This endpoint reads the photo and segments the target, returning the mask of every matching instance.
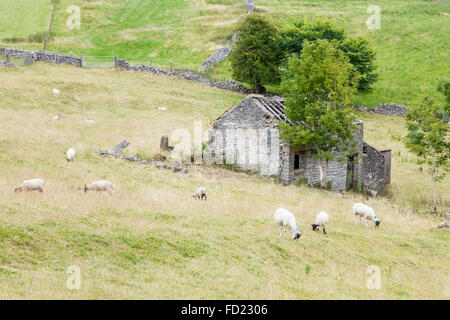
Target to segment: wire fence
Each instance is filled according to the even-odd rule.
[[[93,68],[108,69],[112,69],[116,68],[117,58],[118,57],[112,56],[81,56],[82,62],[82,67],[85,68]]]
[[[21,66],[28,65],[32,63],[32,57],[31,55],[23,56],[17,56],[6,54],[0,53],[0,60],[3,60],[8,62],[16,66]]]
[[[71,53],[53,52],[55,51],[41,51],[47,54],[59,55],[64,56],[68,56],[75,57],[75,55]]]

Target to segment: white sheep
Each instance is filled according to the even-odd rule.
[[[25,180],[22,184],[15,188],[15,192],[34,191],[44,192],[43,191],[44,185],[44,181],[41,179],[32,179],[30,180]]]
[[[198,200],[198,199],[203,200],[203,197],[207,202],[207,191],[205,187],[199,187],[198,189],[197,187],[195,194],[193,196],[194,198]]]
[[[281,237],[282,233],[282,228],[284,228],[285,233],[286,233],[288,226],[291,231],[292,233],[292,240],[297,241],[298,241],[301,236],[301,234],[299,230],[296,225],[295,218],[295,217],[292,213],[287,210],[283,208],[279,208],[275,213],[274,216],[276,224],[278,228],[279,234]]]
[[[353,206],[353,212],[355,219],[355,224],[358,224],[357,219],[359,216],[360,223],[362,218],[364,218],[366,227],[368,227],[369,220],[374,222],[374,228],[378,228],[381,222],[376,216],[373,208],[370,207],[366,205],[359,203],[355,203]]]
[[[326,234],[326,232],[325,227],[329,220],[329,218],[328,214],[324,211],[321,211],[316,217],[315,224],[312,224],[313,231],[319,231],[320,226],[322,226],[324,234]]]
[[[73,148],[69,148],[66,154],[66,160],[69,162],[74,160],[74,157],[76,153],[74,149]]]
[[[99,192],[106,191],[111,195],[113,192],[113,184],[109,181],[103,180],[99,180],[101,181],[95,181],[88,185],[86,185],[85,184],[84,189],[85,194],[87,191],[94,191]]]
[[[95,120],[94,120],[83,118],[84,121],[89,124],[94,124],[95,122]]]
[[[58,95],[60,94],[60,91],[57,89],[55,88],[52,90],[53,94]]]

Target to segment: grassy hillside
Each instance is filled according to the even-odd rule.
[[[50,18],[51,10],[52,6],[50,0],[9,0],[0,2],[0,41],[11,38],[24,38],[28,39],[28,36],[48,29],[48,25]]]
[[[49,45],[49,50],[88,55],[117,55],[134,62],[149,63],[165,66],[171,65],[199,70],[201,63],[230,37],[237,22],[247,10],[242,0],[169,0],[165,1],[147,0],[101,0],[92,2],[81,0],[59,0],[54,28],[55,37]],[[261,12],[271,15],[276,22],[281,24],[295,18],[308,19],[318,16],[327,16],[338,25],[344,27],[350,35],[368,37],[376,50],[380,76],[373,92],[355,97],[354,103],[370,106],[385,103],[414,104],[423,93],[442,101],[435,89],[439,80],[448,76],[449,64],[448,53],[450,49],[448,38],[449,18],[443,12],[450,12],[449,1],[384,0],[372,1],[353,1],[341,0],[329,1],[259,0],[255,2]],[[21,37],[46,30],[50,13],[50,0],[16,1],[9,0],[6,4],[8,15],[0,15],[0,42],[9,37]],[[379,5],[381,9],[381,29],[370,31],[364,23],[370,15],[366,11],[369,5]],[[81,9],[81,30],[69,30],[66,25],[69,14],[65,11],[69,5],[78,5]],[[210,73],[212,77],[221,79],[230,77],[229,64],[225,61]],[[8,46],[42,48],[42,44],[16,43]]]
[[[225,110],[240,100],[243,96],[189,82],[151,75],[123,72],[90,70],[43,64],[34,64],[25,68],[0,70],[0,224],[0,298],[260,298],[285,299],[302,298],[402,298],[450,299],[449,231],[434,229],[439,220],[423,213],[426,196],[431,194],[430,178],[424,173],[420,173],[413,157],[397,139],[405,133],[403,119],[370,115],[359,115],[365,121],[366,141],[378,147],[392,147],[392,202],[385,198],[368,200],[383,221],[380,229],[376,230],[354,225],[351,208],[354,201],[364,201],[359,195],[322,192],[300,186],[283,187],[274,180],[215,168],[193,167],[193,172],[184,177],[168,171],[112,159],[103,159],[91,151],[91,147],[108,148],[125,138],[132,143],[127,153],[149,155],[158,152],[160,136],[181,127],[193,131],[193,121],[202,120],[205,128]],[[275,210],[282,206],[294,212],[303,237],[298,243],[278,238],[272,217]],[[14,186],[31,177],[41,177],[47,181],[44,194],[14,194]],[[116,186],[115,195],[83,194],[83,184],[97,179],[110,179]],[[72,292],[66,288],[66,269],[73,264],[81,268],[82,290]],[[330,213],[328,236],[312,232],[310,225],[319,209]],[[382,290],[367,290],[366,271],[369,265],[378,265],[381,270]],[[198,185],[205,185],[210,195],[207,202],[194,201],[191,195]],[[441,204],[449,211],[449,178],[440,185]],[[70,146],[78,150],[75,162],[67,164],[64,153]],[[64,120],[54,122],[51,117],[64,112]],[[83,117],[96,120],[95,124],[89,125],[82,121]],[[62,91],[58,97],[50,92],[56,87]],[[155,110],[157,106],[167,107],[168,111]]]

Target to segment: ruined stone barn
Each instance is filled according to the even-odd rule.
[[[290,147],[288,142],[280,140],[278,125],[280,121],[294,125],[285,115],[285,107],[281,98],[271,98],[252,94],[227,111],[215,121],[209,133],[208,147],[214,159],[224,159],[223,163],[234,165],[241,169],[278,177],[283,184],[292,183],[302,179],[314,186],[320,184],[320,174],[318,162],[304,146]],[[364,142],[364,130],[362,121],[357,121],[358,129],[354,136],[357,141],[356,152],[343,162],[335,160],[329,162],[326,179],[334,191],[342,191],[350,189],[369,190],[381,193],[385,190],[385,185],[390,184],[390,163],[391,155],[390,150],[378,150]]]

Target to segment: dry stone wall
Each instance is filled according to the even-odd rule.
[[[247,14],[249,14],[253,13],[256,9],[256,4],[254,0],[244,0],[245,3],[248,8]]]
[[[194,71],[176,72],[170,72],[155,66],[148,66],[144,64],[140,65],[136,65],[129,63],[124,59],[117,59],[116,67],[121,70],[127,71],[144,72],[156,74],[199,82],[209,86],[242,93],[252,93],[253,91],[238,83],[230,80],[226,81],[214,81],[206,79]],[[82,65],[82,59],[77,57],[45,52],[41,51],[37,52],[28,50],[24,50],[7,48],[0,48],[0,53],[13,56],[30,58],[32,62],[41,61],[56,64],[66,64],[81,67]]]
[[[208,69],[213,67],[217,64],[225,59],[230,55],[232,48],[231,48],[235,43],[238,39],[238,37],[237,33],[234,33],[232,37],[231,44],[231,46],[227,46],[220,48],[216,51],[206,60],[202,63],[202,66],[201,71],[204,72]],[[248,9],[247,14],[251,14],[256,10],[256,6],[255,1],[251,0],[244,0],[245,3]]]
[[[205,78],[198,74],[193,71],[179,72],[170,72],[158,67],[152,66],[148,66],[144,64],[140,65],[135,65],[130,63],[123,59],[117,59],[117,68],[121,70],[139,72],[144,72],[151,73],[168,76],[170,77],[190,80],[202,83],[208,86],[215,87],[227,90],[239,92],[244,93],[251,93],[251,90],[236,82],[230,80],[221,82],[222,81],[212,81]]]
[[[406,106],[394,104],[392,103],[390,104],[380,104],[377,106],[372,108],[368,108],[360,106],[354,106],[355,110],[371,113],[385,115],[398,116],[402,117],[406,115],[407,110]]]
[[[208,69],[214,66],[218,63],[222,61],[226,58],[228,57],[231,52],[231,48],[230,46],[226,46],[226,47],[221,48],[214,52],[208,59],[203,62],[201,70],[204,72]]]
[[[35,62],[39,61],[56,64],[62,64],[73,65],[79,67],[81,67],[82,62],[81,58],[76,57],[68,55],[64,55],[42,51],[38,51],[24,50],[8,48],[0,48],[0,53],[17,57],[31,58],[31,62]]]
[[[1,60],[0,60],[0,66],[8,68],[12,68],[15,66],[7,61]]]

